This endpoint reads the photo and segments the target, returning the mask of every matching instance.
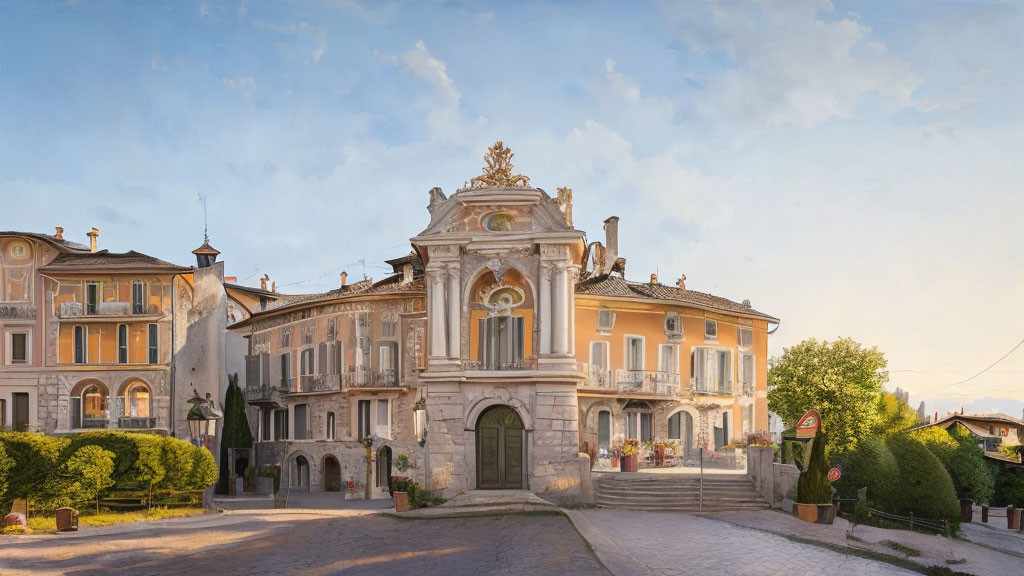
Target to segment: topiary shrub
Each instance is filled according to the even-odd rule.
[[[216,483],[218,478],[218,472],[215,460],[211,452],[205,448],[201,447],[193,447],[191,469],[187,477],[186,483],[187,489],[196,490],[202,490]]]
[[[163,437],[161,441],[161,463],[165,471],[165,475],[157,486],[162,489],[173,490],[187,490],[193,465],[193,452],[196,447],[185,441],[171,437]]]
[[[6,502],[6,495],[9,482],[8,477],[9,474],[14,465],[14,460],[8,456],[3,444],[4,443],[0,443],[0,503]],[[3,511],[9,509],[6,507],[0,507],[0,514]]]
[[[958,425],[947,430],[935,426],[913,431],[909,436],[925,445],[939,460],[949,473],[958,497],[969,498],[980,503],[988,503],[993,496],[995,477],[985,460],[983,450],[977,446],[976,439],[969,433]]]
[[[913,514],[918,517],[928,519],[948,519],[954,529],[958,528],[961,517],[960,508],[951,478],[937,457],[921,443],[907,435],[898,435],[887,439],[886,445],[895,459],[899,470],[898,485],[895,492],[890,498],[890,507],[886,511],[901,515]]]
[[[65,492],[66,487],[58,473],[58,461],[62,452],[69,444],[68,439],[27,432],[0,432],[0,442],[8,456],[14,464],[7,474],[7,489],[0,504],[0,509],[8,510],[14,499],[31,499],[36,506],[45,512],[49,507],[48,503]]]
[[[139,457],[139,448],[137,438],[142,434],[117,431],[95,431],[69,436],[70,444],[67,449],[62,455],[60,464],[62,464],[82,447],[87,446],[97,446],[114,454],[114,469],[111,476],[117,486],[129,488],[143,487],[133,475],[133,469]]]
[[[72,502],[95,501],[96,510],[99,514],[99,498],[104,491],[115,483],[112,478],[114,467],[115,455],[111,452],[93,444],[80,447],[66,460],[61,468],[61,473],[68,481],[67,489],[62,499],[67,501],[60,503],[65,505]]]
[[[909,436],[926,446],[940,461],[944,466],[948,468],[949,463],[958,445],[956,440],[943,428],[936,426],[923,428],[910,432]]]
[[[807,467],[801,474],[798,480],[797,495],[797,502],[803,504],[829,504],[831,500],[831,494],[830,483],[827,477],[828,465],[825,459],[826,438],[820,430],[814,438],[809,461]]]
[[[842,476],[834,485],[842,498],[856,498],[859,488],[867,488],[867,502],[870,507],[882,510],[890,510],[892,506],[892,498],[897,495],[899,471],[896,460],[883,441],[877,437],[868,437],[859,442],[855,449],[841,456],[838,462],[843,466]]]

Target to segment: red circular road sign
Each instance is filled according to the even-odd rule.
[[[835,482],[841,477],[842,473],[842,469],[838,466],[833,466],[828,472],[827,477],[830,482]]]

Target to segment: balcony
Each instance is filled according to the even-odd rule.
[[[577,369],[579,375],[583,376],[584,380],[580,387],[582,388],[630,393],[666,396],[678,396],[682,393],[679,374],[663,372],[638,370],[607,370],[597,366],[578,362]]]
[[[56,312],[57,318],[62,320],[67,319],[79,320],[88,319],[101,319],[133,317],[157,317],[161,314],[155,305],[144,307],[140,312],[133,312],[131,302],[112,301],[97,303],[96,308],[90,312],[82,302],[62,302]]]
[[[392,369],[383,369],[375,371],[359,369],[360,370],[351,371],[343,375],[344,387],[395,387],[399,386],[399,378],[396,370]]]
[[[274,402],[273,393],[278,389],[268,386],[257,386],[249,387],[247,386],[244,390],[245,398],[248,403],[270,403]]]
[[[511,362],[486,362],[477,360],[473,361],[463,361],[463,369],[469,371],[512,371],[535,370],[537,369],[536,359],[532,357],[524,360]]]
[[[709,378],[690,378],[690,386],[695,394],[708,395],[730,396],[733,395],[733,382],[730,380],[717,381]]]

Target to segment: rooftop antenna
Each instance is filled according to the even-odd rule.
[[[208,229],[207,210],[206,197],[200,193],[197,192],[197,200],[203,202],[204,214],[204,242],[207,243],[209,242],[208,235]]]
[[[364,280],[368,279],[365,273],[366,261],[365,259],[361,259],[357,261],[359,262],[359,263],[362,267],[362,272],[363,280]]]

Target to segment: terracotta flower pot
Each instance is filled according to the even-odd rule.
[[[620,458],[620,471],[625,472],[638,472],[638,454],[633,454],[631,455],[625,455]]]
[[[805,504],[797,503],[796,506],[797,517],[801,520],[810,523],[817,523],[818,517],[818,505],[814,504]]]
[[[396,512],[404,512],[409,510],[408,496],[408,492],[402,492],[394,491],[393,496]]]

